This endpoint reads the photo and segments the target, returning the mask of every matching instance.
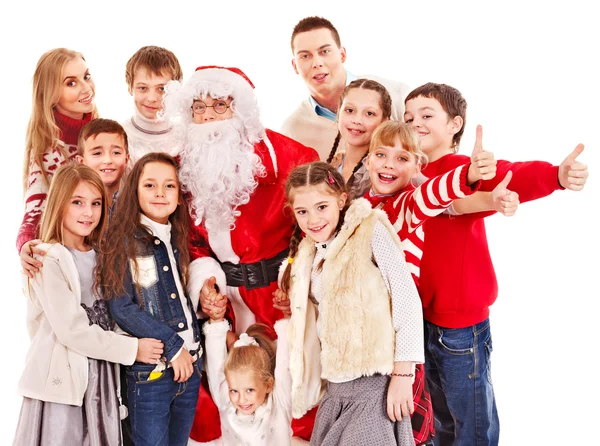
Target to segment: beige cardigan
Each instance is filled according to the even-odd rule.
[[[97,325],[90,325],[86,312],[81,305],[81,293],[79,275],[72,255],[62,244],[43,244],[38,247],[47,253],[42,260],[43,266],[33,279],[25,279],[23,291],[27,298],[27,313],[26,320],[31,343],[26,359],[26,364],[18,386],[18,393],[23,396],[49,402],[81,406],[88,383],[88,357],[118,363],[129,365],[135,361],[139,340],[109,331],[105,331]]]

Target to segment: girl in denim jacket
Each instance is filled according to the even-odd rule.
[[[120,195],[107,237],[112,243],[104,249],[100,258],[98,273],[102,279],[104,297],[109,300],[111,314],[122,330],[137,337],[144,333],[162,341],[164,345],[164,357],[153,366],[137,363],[127,368],[128,400],[133,439],[136,445],[186,445],[193,422],[200,382],[199,358],[201,354],[200,333],[195,313],[197,302],[192,303],[186,292],[188,259],[188,213],[181,194],[175,159],[164,153],[151,153],[141,158],[134,166]]]
[[[41,220],[41,247],[45,253],[40,270],[31,278],[25,278],[24,291],[27,298],[27,326],[31,341],[24,370],[17,389],[24,398],[14,443],[20,445],[58,444],[63,445],[102,444],[119,445],[121,440],[118,401],[118,380],[113,363],[131,364],[136,360],[154,364],[163,352],[161,343],[154,339],[137,339],[115,333],[104,301],[95,293],[93,269],[96,262],[96,252],[101,244],[107,212],[105,188],[100,176],[87,166],[70,163],[56,170],[50,187],[46,207]]]

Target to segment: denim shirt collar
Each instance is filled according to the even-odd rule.
[[[334,121],[336,120],[336,113],[322,106],[309,94],[309,102],[312,108],[317,115],[324,117],[329,120]],[[346,70],[346,85],[353,81],[357,79],[355,75],[350,72]]]

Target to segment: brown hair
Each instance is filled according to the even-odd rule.
[[[127,292],[122,281],[131,260],[133,264],[135,272],[138,272],[136,244],[136,236],[145,244],[153,245],[153,237],[140,220],[142,213],[138,197],[138,186],[146,165],[152,163],[160,163],[177,168],[177,161],[167,153],[148,153],[140,159],[134,166],[119,194],[116,204],[116,208],[107,232],[106,239],[113,243],[105,243],[98,257],[98,266],[96,272],[95,285],[105,299],[111,299]],[[187,282],[189,257],[188,240],[189,217],[187,207],[182,199],[181,187],[179,191],[180,203],[175,210],[169,217],[172,227],[171,232],[175,247],[179,250],[179,257],[181,268],[181,281],[185,290]],[[141,304],[142,296],[136,283],[136,292]]]
[[[59,168],[53,176],[48,193],[47,203],[40,222],[40,238],[45,242],[57,242],[62,244],[64,240],[63,233],[63,222],[66,209],[78,185],[83,182],[98,190],[102,200],[102,213],[99,222],[92,232],[84,239],[86,243],[95,249],[99,249],[104,231],[107,212],[107,204],[105,187],[99,174],[89,167],[81,164],[73,163],[67,163]]]
[[[301,165],[293,170],[290,174],[286,183],[285,195],[286,193],[287,206],[293,207],[293,196],[295,189],[303,187],[325,185],[328,191],[335,196],[339,196],[347,192],[346,186],[340,173],[334,167],[327,163],[319,161]],[[289,258],[293,259],[297,253],[299,245],[302,239],[302,232],[296,220],[290,243],[289,250]],[[290,288],[291,270],[291,263],[288,263],[281,279],[281,289],[284,293],[288,293]],[[346,200],[344,207],[340,212],[337,231],[343,222],[345,213],[350,204],[350,200]]]
[[[398,140],[405,150],[413,154],[416,158],[416,162],[424,166],[427,162],[427,155],[422,151],[419,138],[416,130],[409,124],[391,120],[382,123],[376,128],[372,136],[369,150],[369,154],[379,147],[384,146],[391,147],[395,145]]]
[[[356,79],[348,84],[343,91],[340,97],[338,108],[338,121],[342,105],[349,92],[353,89],[363,89],[375,91],[379,94],[380,98],[379,105],[382,111],[382,120],[386,120],[390,119],[392,111],[392,100],[390,95],[386,88],[381,84],[375,81],[367,79]],[[327,163],[331,163],[337,151],[341,137],[339,130],[329,155],[327,159]],[[348,189],[351,189],[354,180],[354,176],[362,164],[364,158],[368,155],[368,150],[353,169],[352,173],[347,183]]]
[[[419,97],[431,98],[437,100],[443,109],[448,115],[450,120],[458,116],[462,118],[463,123],[461,128],[457,133],[453,135],[452,146],[453,151],[458,152],[460,141],[462,137],[466,123],[466,115],[467,103],[460,91],[455,88],[445,84],[431,83],[426,83],[411,91],[405,99],[405,103],[410,100]]]
[[[127,62],[125,76],[129,91],[132,92],[134,79],[136,72],[141,68],[145,68],[156,76],[166,75],[170,75],[173,80],[181,80],[183,76],[180,64],[174,53],[164,48],[156,46],[144,46],[137,51]]]
[[[44,154],[50,148],[55,148],[61,151],[65,159],[70,158],[63,147],[57,143],[61,136],[61,131],[56,123],[53,109],[60,99],[63,78],[62,74],[67,63],[77,58],[85,59],[81,53],[64,48],[57,48],[48,51],[41,56],[37,64],[33,77],[32,100],[32,110],[26,133],[26,147],[23,168],[23,186],[26,191],[29,173],[30,163],[35,162],[42,171],[42,181],[46,184],[50,183],[44,165]],[[99,116],[95,105],[92,114],[93,118]]]
[[[276,336],[274,330],[263,324],[259,323],[255,323],[246,330],[246,334],[254,338],[259,345],[257,346],[253,345],[236,347],[231,348],[225,362],[224,369],[225,375],[232,371],[245,370],[249,370],[255,373],[261,381],[268,385],[273,384],[276,362],[276,346],[274,340]]]
[[[324,18],[316,16],[311,16],[303,19],[298,22],[295,26],[292,33],[290,42],[291,46],[292,52],[294,52],[294,39],[297,34],[323,28],[330,30],[333,38],[337,46],[341,48],[341,42],[339,34],[337,30],[330,21]]]
[[[84,155],[84,142],[91,137],[96,137],[100,134],[104,133],[120,135],[124,141],[124,145],[125,153],[128,154],[128,142],[127,135],[123,127],[116,121],[108,119],[96,118],[85,124],[81,129],[78,138],[77,149],[79,157]]]

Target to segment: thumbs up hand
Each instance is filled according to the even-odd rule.
[[[558,179],[559,183],[563,188],[578,191],[582,190],[587,180],[588,174],[589,176],[587,165],[577,160],[577,157],[584,151],[584,144],[578,144],[571,154],[569,154],[559,166]]]
[[[471,157],[471,164],[470,164],[467,176],[467,181],[469,185],[481,180],[488,180],[494,178],[496,171],[496,161],[492,152],[486,151],[483,149],[482,142],[482,126],[478,124],[476,131],[476,138],[474,148]]]
[[[519,205],[519,197],[517,192],[511,191],[508,189],[508,185],[512,177],[512,172],[508,171],[505,177],[492,191],[492,198],[494,209],[498,212],[505,216],[513,216],[515,213]]]

